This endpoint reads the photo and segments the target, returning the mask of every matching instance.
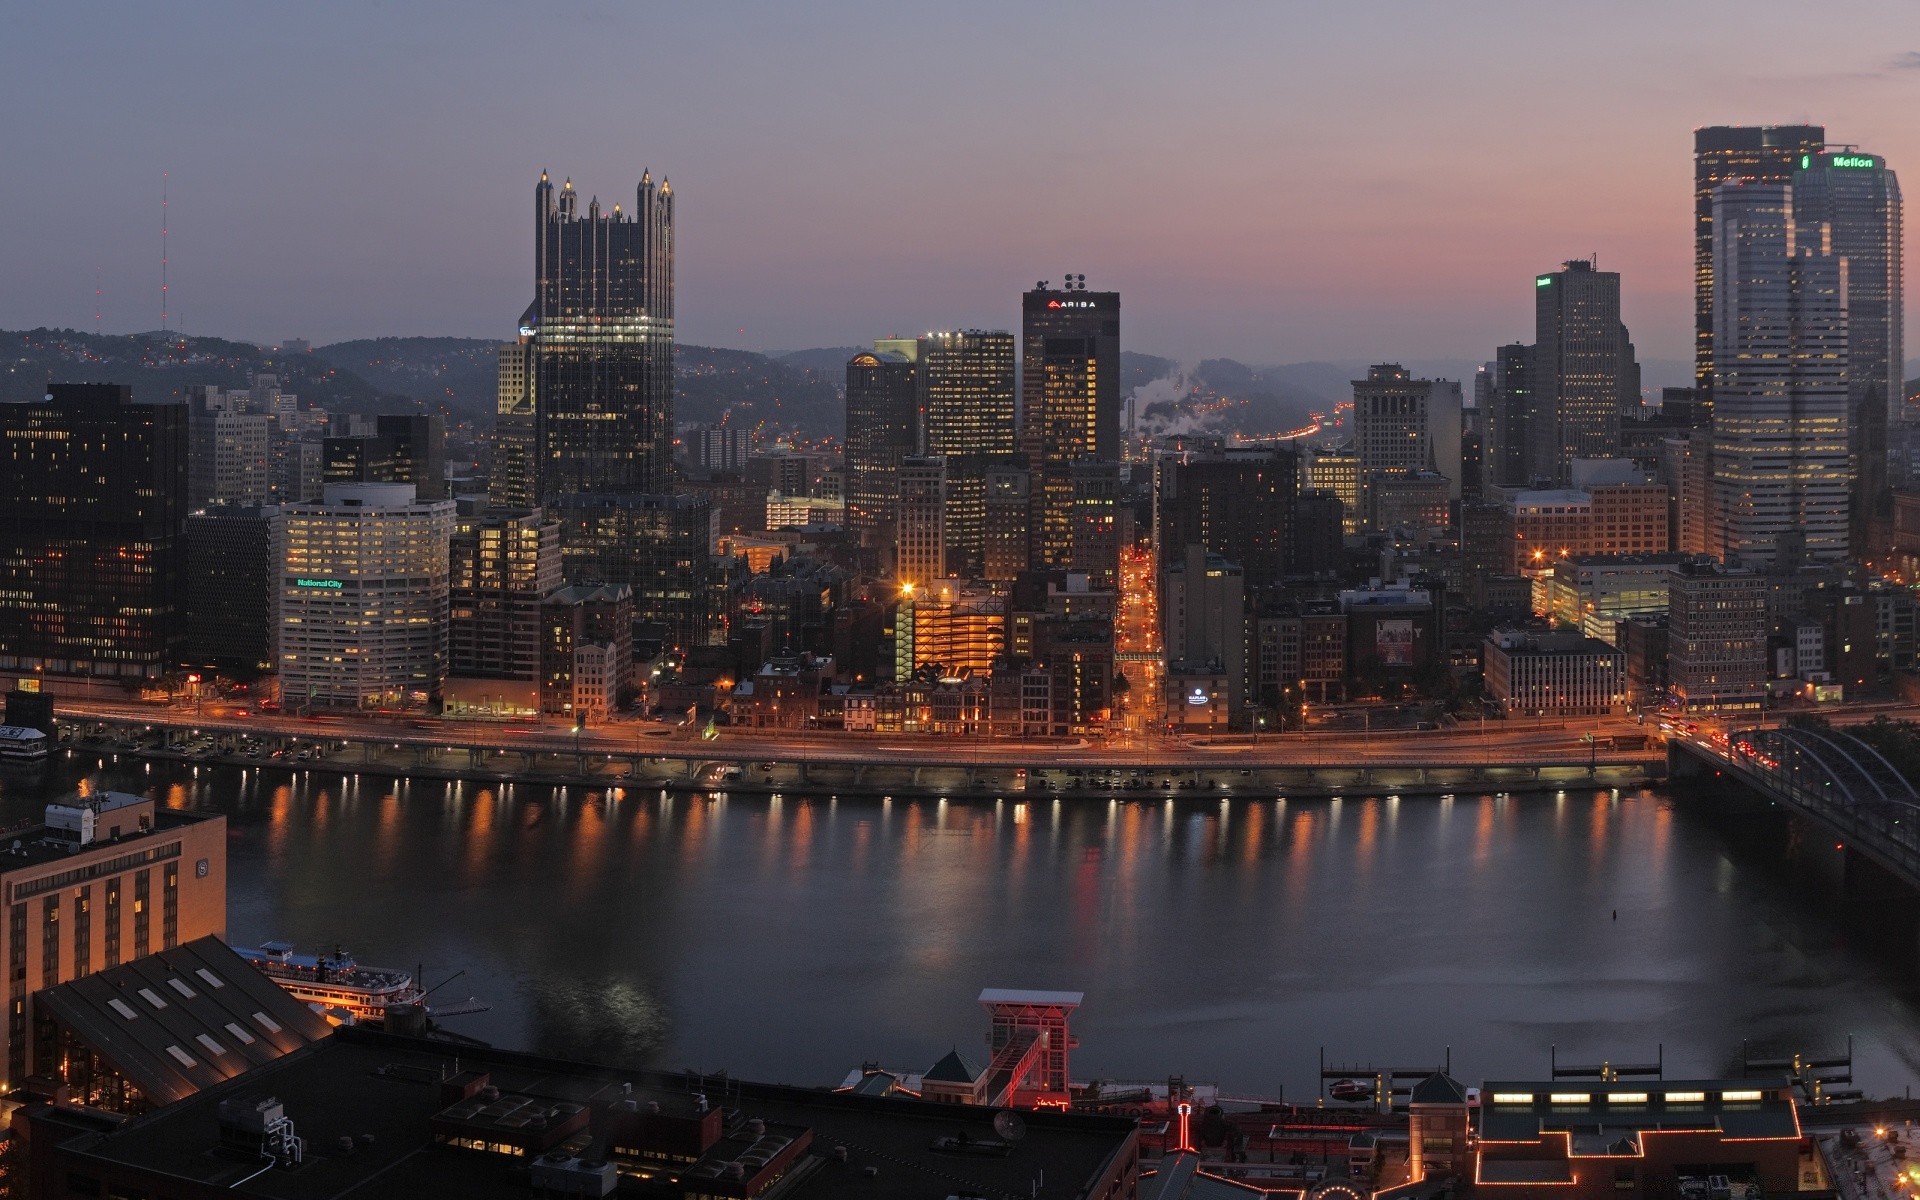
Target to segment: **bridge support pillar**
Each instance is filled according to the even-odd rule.
[[[799,782],[804,785],[810,781],[809,763],[802,761],[796,764],[798,773]]]
[[[863,783],[867,769],[867,764],[855,764],[853,768],[853,779],[856,784]]]

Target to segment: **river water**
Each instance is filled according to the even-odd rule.
[[[122,763],[92,771],[97,783],[226,813],[230,824],[230,941],[294,940],[305,951],[342,942],[365,963],[424,968],[429,984],[464,970],[436,999],[484,998],[492,1010],[449,1020],[449,1028],[512,1048],[827,1085],[864,1060],[919,1071],[953,1047],[983,1060],[982,986],[1082,990],[1075,1077],[1217,1079],[1235,1093],[1312,1095],[1322,1048],[1329,1062],[1452,1066],[1466,1079],[1544,1075],[1555,1047],[1562,1061],[1644,1061],[1663,1048],[1670,1078],[1729,1071],[1749,1039],[1756,1054],[1839,1051],[1854,1034],[1858,1082],[1873,1094],[1900,1094],[1920,1072],[1920,979],[1910,901],[1838,901],[1820,874],[1820,852],[1652,792],[1296,800],[1094,801],[627,794]],[[41,781],[0,780],[0,818],[20,819],[79,779],[79,765],[58,761]]]

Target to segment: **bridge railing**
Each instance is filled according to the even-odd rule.
[[[1920,795],[1896,772],[1875,769],[1885,763],[1865,744],[1841,732],[1815,735],[1789,729],[1767,729],[1732,734],[1724,758],[1742,774],[1756,777],[1763,787],[1816,816],[1864,851],[1920,882]]]

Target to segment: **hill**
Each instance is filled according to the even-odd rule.
[[[97,336],[72,329],[0,330],[0,354],[10,369],[0,376],[0,399],[31,399],[43,394],[49,382],[111,382],[131,385],[137,398],[184,398],[190,387],[209,385],[233,388],[247,386],[256,373],[278,374],[282,389],[330,411],[369,413],[400,410],[414,406],[407,396],[387,392],[357,374],[311,354],[282,357],[250,344],[205,337],[162,336],[158,333]]]
[[[406,396],[423,405],[444,408],[451,416],[489,424],[495,411],[497,382],[496,340],[446,337],[390,337],[342,342],[313,349],[312,355],[350,372],[391,393]]]

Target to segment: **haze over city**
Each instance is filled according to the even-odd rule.
[[[1654,382],[1683,383],[1691,329],[1690,134],[1695,125],[1824,122],[1832,137],[1903,163],[1920,160],[1920,38],[1909,3],[1528,4],[898,5],[827,2],[535,8],[520,6],[33,6],[14,11],[0,53],[14,213],[34,234],[0,240],[0,327],[94,326],[96,271],[108,333],[157,329],[161,172],[169,173],[172,324],[185,332],[262,341],[426,334],[502,337],[527,298],[525,228],[538,171],[573,177],[586,195],[629,203],[642,167],[671,178],[679,195],[679,336],[686,342],[771,351],[857,343],[880,332],[1008,323],[1013,291],[1072,270],[1128,295],[1130,346],[1185,359],[1227,354],[1246,361],[1476,359],[1529,327],[1531,274],[1588,254],[1622,275],[1624,313]]]

